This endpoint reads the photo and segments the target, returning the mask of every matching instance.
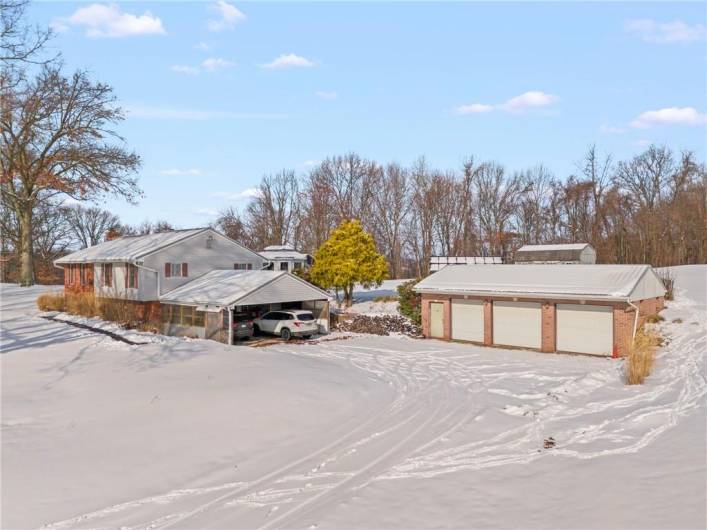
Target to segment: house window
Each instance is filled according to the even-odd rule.
[[[138,288],[138,266],[131,264],[126,264],[126,271],[125,284],[126,288]]]
[[[102,269],[102,285],[105,287],[113,287],[113,263],[104,263],[101,265]]]
[[[180,326],[185,326],[204,327],[205,323],[205,312],[201,311],[197,311],[195,307],[176,305],[168,305],[164,304],[162,308],[162,318],[163,322]]]
[[[165,263],[165,277],[188,277],[188,263]]]
[[[234,263],[233,267],[235,271],[236,270],[252,270],[252,263]]]
[[[283,271],[288,271],[288,262],[281,262],[280,265],[280,270]]]

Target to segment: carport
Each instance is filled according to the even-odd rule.
[[[653,269],[647,265],[544,265],[450,265],[419,282],[414,289],[422,296],[422,326],[425,337],[472,342],[492,346],[525,348],[549,352],[557,351],[595,355],[625,355],[641,319],[661,311],[664,301],[665,288]]]
[[[324,291],[300,278],[285,271],[253,270],[216,270],[208,273],[160,297],[164,314],[165,308],[180,307],[193,307],[197,313],[204,312],[203,337],[233,344],[233,313],[249,313],[255,318],[270,310],[285,309],[305,309],[311,311],[319,326],[320,333],[327,333],[329,329],[329,309],[330,295]]]

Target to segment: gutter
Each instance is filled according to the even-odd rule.
[[[637,306],[628,299],[626,301],[629,305],[635,309],[635,314],[633,330],[632,339],[635,339],[636,336],[639,317],[639,313],[640,311],[638,306]]]
[[[619,302],[627,300],[625,297],[615,297],[603,295],[555,293],[539,292],[485,291],[470,291],[439,289],[441,290],[421,288],[423,289],[412,289],[419,294],[442,295],[471,296],[488,297],[509,297],[529,299],[545,298],[565,300],[588,300],[612,302]]]

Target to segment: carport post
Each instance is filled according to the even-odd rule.
[[[233,345],[233,312],[231,307],[227,307],[228,315],[228,337],[229,345]]]

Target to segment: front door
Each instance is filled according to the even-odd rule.
[[[432,302],[430,305],[430,321],[429,325],[430,329],[430,337],[437,338],[444,338],[444,326],[443,303],[437,302]]]

